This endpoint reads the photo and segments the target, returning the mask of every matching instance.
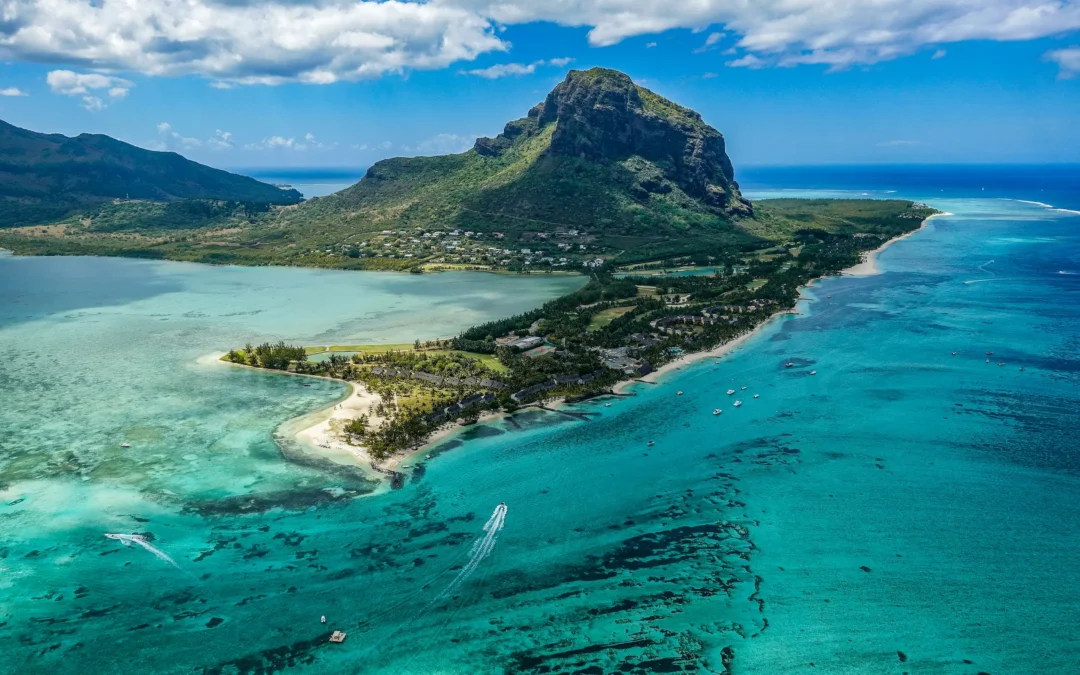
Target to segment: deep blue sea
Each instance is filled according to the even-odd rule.
[[[829,278],[807,290],[798,315],[779,319],[729,356],[684,367],[654,385],[636,384],[631,396],[575,406],[588,420],[536,411],[468,428],[430,452],[401,490],[351,499],[357,481],[348,471],[297,465],[272,451],[272,427],[340,395],[337,387],[308,388],[245,371],[213,369],[196,354],[242,336],[247,319],[220,299],[233,292],[263,312],[314,311],[312,331],[290,323],[285,335],[346,335],[370,325],[333,302],[311,308],[310,294],[275,292],[272,303],[257,302],[259,287],[237,277],[204,285],[151,275],[153,298],[99,274],[79,277],[94,303],[0,291],[0,374],[3,400],[60,396],[63,406],[18,406],[5,419],[0,492],[0,673],[677,673],[901,675],[1068,674],[1080,672],[1080,225],[1080,188],[1075,167],[834,167],[745,171],[738,178],[748,196],[913,197],[950,213],[882,253],[879,276]],[[116,405],[105,410],[87,359],[126,353],[143,369],[158,361],[176,373],[176,384],[154,369],[155,386],[129,397],[122,376],[109,377]],[[105,538],[102,533],[140,533],[176,567],[147,549]],[[275,333],[258,312],[248,329],[254,337]],[[194,374],[211,382],[197,406]],[[344,644],[326,643],[333,628],[348,632]],[[150,400],[162,423],[140,409],[140,397]],[[40,275],[63,275],[63,260]],[[260,276],[267,289],[291,287]],[[301,289],[331,288],[309,279]]]

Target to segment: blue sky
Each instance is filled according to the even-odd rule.
[[[764,0],[750,11],[719,0],[697,0],[686,9],[654,0],[538,0],[515,7],[515,0],[489,6],[481,0],[438,0],[428,3],[327,0],[192,0],[205,14],[174,15],[175,5],[164,0],[10,0],[17,19],[0,25],[0,119],[41,132],[104,133],[144,147],[175,150],[198,161],[221,167],[364,167],[385,156],[454,152],[467,149],[477,135],[495,135],[506,121],[520,117],[572,68],[603,66],[625,71],[641,84],[699,112],[726,136],[735,166],[833,163],[1080,162],[1080,7],[1071,2],[1046,4],[1040,0],[885,0],[867,2],[799,3]]]

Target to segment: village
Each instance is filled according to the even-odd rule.
[[[519,271],[533,269],[567,269],[594,268],[603,265],[604,259],[598,255],[602,248],[594,243],[596,239],[579,229],[559,229],[554,232],[516,232],[509,235],[502,232],[481,232],[457,229],[452,230],[414,228],[410,229],[383,230],[360,241],[347,241],[305,252],[316,256],[391,260],[407,265],[411,263],[431,269],[437,269],[441,266],[465,266],[487,269],[505,269]]]

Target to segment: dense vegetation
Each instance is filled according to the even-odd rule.
[[[761,209],[776,240],[752,251],[728,250],[665,259],[655,264],[675,268],[704,262],[712,273],[681,275],[650,275],[651,265],[617,268],[609,263],[592,270],[588,285],[529,312],[474,326],[447,343],[415,341],[411,349],[359,349],[352,356],[331,352],[326,360],[308,361],[302,349],[281,344],[249,347],[226,358],[237,362],[361,382],[382,399],[371,415],[352,420],[342,431],[343,437],[366,448],[376,460],[418,446],[439,426],[459,420],[468,424],[486,409],[514,410],[518,406],[553,398],[575,399],[605,392],[616,382],[649,370],[685,353],[706,350],[748,333],[777,312],[792,309],[798,298],[799,288],[815,278],[836,273],[859,262],[861,254],[898,235],[914,230],[934,210],[908,202],[782,200]]]

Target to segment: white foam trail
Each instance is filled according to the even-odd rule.
[[[1076,275],[1077,273],[1078,272],[1064,270],[1060,270],[1058,273],[1062,275]]]
[[[180,569],[179,565],[169,556],[165,553],[152,545],[141,535],[132,535],[107,533],[103,536],[107,538],[119,541],[126,546],[131,546],[132,543],[137,544],[154,555],[159,559],[168,563],[174,567]]]
[[[1017,199],[1012,200],[1013,201],[1040,206],[1046,208],[1054,208],[1052,205],[1045,203],[1037,201]]]
[[[499,533],[504,527],[507,508],[504,504],[500,504],[494,511],[492,515],[482,529],[486,534],[476,540],[470,550],[470,559],[446,589],[435,598],[436,601],[446,597],[455,590],[474,573],[478,566],[493,550]]]

